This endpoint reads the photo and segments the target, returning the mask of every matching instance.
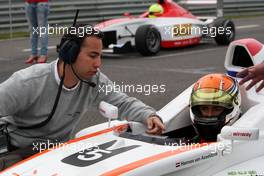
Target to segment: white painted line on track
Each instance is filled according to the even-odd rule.
[[[0,61],[9,61],[14,59],[8,58],[1,58],[0,56]]]
[[[29,52],[33,51],[29,48],[25,49],[23,49],[22,52]],[[56,49],[56,46],[48,46],[48,49]],[[40,50],[40,48],[37,49]]]
[[[256,24],[254,25],[247,25],[241,26],[237,26],[236,29],[243,29],[254,28],[259,27],[261,26]]]

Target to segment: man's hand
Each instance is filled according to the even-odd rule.
[[[148,117],[147,122],[147,126],[148,130],[146,132],[150,134],[153,134],[158,135],[162,134],[163,131],[165,131],[165,126],[158,116],[156,115],[150,115],[152,116]]]
[[[247,85],[246,90],[248,90],[258,83],[258,82],[262,81],[261,83],[256,90],[258,93],[264,86],[264,62],[262,62],[262,63],[255,66],[250,67],[243,70],[238,73],[237,72],[237,76],[242,78],[242,80],[238,83],[241,85],[242,85],[250,80],[251,80],[250,84]]]

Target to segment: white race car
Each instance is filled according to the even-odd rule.
[[[166,175],[170,176],[174,175],[181,176],[212,176],[264,175],[264,92],[256,93],[254,88],[246,92],[243,86],[240,88],[242,99],[242,107],[243,115],[231,126],[224,126],[216,142],[185,145],[178,142],[173,138],[165,135],[170,133],[177,134],[177,137],[184,137],[184,135],[189,133],[188,128],[191,124],[189,110],[189,98],[191,91],[192,85],[157,112],[160,115],[167,127],[166,132],[161,136],[152,136],[145,134],[145,126],[141,123],[114,120],[110,123],[103,123],[90,127],[79,132],[73,140],[33,156],[0,173],[1,176],[84,176],[91,175],[114,176],[118,175],[137,176],[153,176]],[[263,61],[264,55],[264,49],[262,44],[253,39],[242,39],[231,43],[226,54],[225,66],[229,74],[233,75],[244,67],[255,65]],[[117,108],[102,102],[99,110],[105,114],[109,119],[117,117]]]
[[[136,48],[138,52],[144,55],[153,55],[159,52],[160,48],[173,48],[190,46],[199,44],[202,39],[214,39],[218,45],[227,45],[235,39],[235,24],[230,20],[222,18],[210,17],[197,17],[171,0],[158,0],[158,3],[164,8],[164,13],[160,16],[156,18],[148,18],[149,13],[145,12],[141,15],[137,17],[134,17],[128,14],[123,18],[114,19],[105,21],[96,25],[104,34],[103,44],[105,49],[104,51],[108,51],[116,53],[130,51]]]

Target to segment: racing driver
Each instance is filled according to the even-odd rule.
[[[232,124],[240,117],[241,113],[241,107],[240,109],[241,102],[241,98],[237,81],[231,77],[223,74],[209,74],[202,77],[194,84],[192,92],[190,98],[190,113],[192,124],[197,134],[190,142],[209,142],[217,140],[217,136],[220,132],[223,126]]]

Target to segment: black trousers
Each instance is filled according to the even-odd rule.
[[[0,155],[0,171],[1,171],[9,167],[10,167],[18,162],[23,160],[39,152],[40,151],[35,150],[34,151],[32,146],[28,146],[30,147],[21,148],[17,148],[10,152]]]

